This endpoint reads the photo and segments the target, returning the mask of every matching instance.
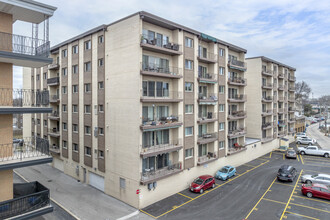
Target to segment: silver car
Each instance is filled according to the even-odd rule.
[[[297,138],[296,143],[299,144],[313,145],[317,142],[315,141],[317,140],[313,139],[307,137],[303,137],[301,138]]]
[[[310,184],[315,183],[323,184],[326,185],[330,185],[330,175],[324,174],[317,174],[313,175],[304,175],[301,177],[301,181],[304,183]]]

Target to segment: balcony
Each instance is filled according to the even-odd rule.
[[[238,70],[242,71],[246,71],[247,67],[246,69],[246,62],[244,62],[236,60],[228,60],[228,66],[229,68]]]
[[[295,92],[295,86],[289,86],[288,90],[291,92]]]
[[[203,73],[199,72],[198,75],[198,76],[197,80],[201,83],[211,83],[213,84],[218,82],[216,75],[217,76],[216,74],[207,73]]]
[[[278,78],[283,79],[284,79],[284,74],[283,73],[279,73],[278,76]]]
[[[60,78],[58,77],[55,77],[47,79],[47,85],[50,86],[55,86],[59,85],[60,81]]]
[[[198,116],[197,123],[202,124],[213,122],[217,121],[217,112],[209,112],[205,113],[203,112],[199,112]]]
[[[241,110],[239,111],[229,111],[228,116],[228,120],[237,120],[246,118],[247,117],[246,113],[247,115],[246,111]]]
[[[172,115],[170,116],[166,116],[158,118],[152,119],[147,118],[143,118],[142,123],[142,124],[140,127],[141,130],[146,131],[157,130],[164,129],[177,128],[181,126],[182,126],[182,116],[180,115],[178,116]]]
[[[246,134],[246,127],[242,127],[237,129],[232,129],[228,131],[228,138],[231,139],[243,136],[247,135]]]
[[[213,93],[200,93],[198,97],[198,100],[199,104],[204,105],[209,105],[207,104],[214,105],[218,102],[216,101],[218,101],[217,94]]]
[[[271,89],[269,90],[273,89],[273,84],[271,83],[263,83],[262,86],[263,89]]]
[[[284,108],[278,108],[278,113],[283,114],[284,112]]]
[[[247,79],[239,77],[231,78],[230,76],[228,79],[228,85],[241,86],[246,86],[247,84]]]
[[[218,138],[218,133],[205,133],[203,134],[199,134],[198,137],[197,144],[205,144],[213,142],[217,140]]]
[[[48,108],[49,100],[49,91],[45,90],[41,91],[37,90],[19,89],[12,89],[0,88],[0,114],[12,114],[19,113],[17,114],[26,113],[47,113],[51,112],[51,108]]]
[[[205,52],[199,51],[198,55],[197,57],[199,61],[205,63],[209,64],[212,63],[216,63],[217,61],[217,55],[213,53],[209,52]]]
[[[262,138],[261,141],[262,143],[266,143],[272,141],[274,138],[272,134],[271,136],[267,136]]]
[[[263,123],[262,126],[262,130],[266,130],[272,128],[273,127],[273,123],[269,122],[265,122],[267,123]]]
[[[284,100],[284,96],[278,96],[278,101],[283,102]]]
[[[197,165],[203,165],[216,160],[218,159],[217,154],[217,152],[208,152],[208,154],[203,156],[199,156],[198,158]]]
[[[273,110],[263,110],[262,112],[262,116],[269,116],[273,114]]]
[[[156,52],[168,55],[181,55],[182,53],[182,46],[178,44],[169,42],[162,42],[161,39],[156,39],[152,38],[147,35],[142,35],[141,37],[141,41],[140,46],[144,49],[149,51]]]
[[[268,103],[273,101],[273,97],[271,96],[263,96],[262,98],[262,102],[268,102]]]
[[[293,97],[288,97],[288,102],[295,102],[295,98]]]
[[[273,71],[271,70],[262,70],[262,75],[269,76],[273,76]]]
[[[50,98],[49,102],[52,103],[58,103],[60,100],[60,98],[58,94],[56,95],[51,95]]]
[[[241,93],[241,95],[237,94],[229,94],[228,97],[228,102],[236,103],[245,102],[246,102],[246,95],[242,95]]]
[[[278,120],[278,126],[281,127],[285,127],[286,125],[286,121],[284,120]]]
[[[278,91],[279,90],[283,91],[284,90],[284,86],[283,85],[279,85],[278,87]]]
[[[183,148],[183,144],[181,139],[176,139],[178,140],[171,140],[166,143],[154,145],[148,144],[148,143],[143,145],[143,146],[141,149],[140,155],[144,158],[145,158],[158,155],[159,154],[169,153],[170,152],[177,151]]]
[[[34,68],[38,68],[48,64],[52,63],[52,59],[48,57],[50,49],[50,43],[51,42],[24,36],[11,34],[2,32],[0,32],[0,62],[8,63],[12,63],[14,65]]]
[[[289,118],[288,123],[295,123],[295,118]]]
[[[146,184],[151,183],[178,173],[182,171],[182,166],[181,162],[179,162],[165,167],[160,169],[154,170],[156,169],[145,169],[145,171],[141,173],[141,184],[145,185]]]
[[[145,91],[141,91],[141,99],[140,97],[141,102],[150,103],[155,103],[157,102],[164,103],[173,102],[171,103],[180,102],[183,100],[182,94],[181,92],[173,91],[159,90],[155,90],[157,91],[151,91],[147,92]]]
[[[52,112],[52,113],[48,115],[48,119],[52,120],[59,121],[60,119],[59,113],[56,111]]]
[[[53,207],[50,204],[50,194],[49,190],[38,182],[31,182],[29,183],[21,183],[13,184],[13,199],[1,202],[0,203],[0,219],[18,219],[15,217],[20,217],[19,219],[28,219],[49,213],[53,211]]]
[[[295,108],[293,107],[289,107],[288,110],[290,113],[295,112]]]
[[[52,137],[59,138],[60,136],[60,132],[58,128],[51,128],[53,129],[48,129],[48,135]]]
[[[296,77],[294,76],[289,75],[288,79],[289,81],[293,81],[293,83],[296,79]]]
[[[182,69],[177,67],[166,66],[166,67],[159,65],[151,63],[150,64],[146,63],[141,63],[141,69],[140,71],[141,75],[151,76],[168,78],[177,79],[182,78]]]
[[[48,70],[58,70],[60,65],[57,63],[53,63],[48,65]]]
[[[228,156],[241,152],[247,150],[246,146],[244,145],[235,144],[234,146],[228,148]]]
[[[20,139],[16,139],[13,143],[5,144],[0,144],[0,170],[11,169],[28,166],[52,162],[52,158],[49,153],[49,144],[48,140],[36,137],[30,137],[28,138]]]
[[[50,146],[50,148],[49,149],[52,154],[56,154],[59,155],[61,151],[59,146],[58,146],[54,144],[55,145]]]

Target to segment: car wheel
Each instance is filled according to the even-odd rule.
[[[200,194],[203,194],[204,190],[202,188],[200,191]]]
[[[308,180],[307,179],[306,184],[310,185],[311,183],[312,185],[312,181]]]
[[[329,158],[329,154],[327,152],[324,156],[325,158]]]
[[[297,144],[301,145],[300,144],[302,143],[298,141]]]
[[[212,188],[215,188],[215,184],[214,185],[213,183]]]
[[[301,155],[305,155],[305,152],[303,151],[302,150]]]
[[[309,192],[306,194],[308,198],[312,198],[313,196],[314,195],[310,192]]]
[[[307,144],[310,146],[313,144],[311,143]]]

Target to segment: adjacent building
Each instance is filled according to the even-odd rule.
[[[49,53],[48,24],[48,20],[53,14],[56,8],[33,1],[1,0],[0,5],[0,95],[0,187],[0,219],[15,218],[26,219],[52,212],[53,209],[50,205],[49,190],[38,182],[19,184],[13,183],[13,169],[28,166],[52,162],[52,158],[49,152],[48,140],[29,134],[20,139],[13,139],[13,115],[22,114],[47,113],[53,110],[49,107],[48,90],[35,89],[27,90],[13,88],[13,65],[18,66],[37,68],[52,63],[52,59],[48,57]],[[13,34],[13,24],[17,21],[23,21],[32,24],[32,36],[22,36]],[[44,26],[44,39],[38,39],[38,26],[42,22]],[[17,117],[19,123],[21,117]]]
[[[102,25],[51,48],[51,56],[54,62],[41,68],[25,69],[24,85],[26,89],[45,89],[50,91],[50,105],[53,113],[28,115],[24,116],[24,134],[48,138],[50,142],[50,150],[54,156],[53,165],[67,174],[131,205],[138,208],[142,208],[186,188],[196,176],[207,173],[212,174],[220,167],[227,164],[238,165],[251,160],[270,151],[260,147],[261,141],[247,142],[247,101],[246,88],[248,84],[245,59],[246,50],[208,35],[142,11],[107,25]]]

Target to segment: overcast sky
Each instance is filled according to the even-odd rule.
[[[297,81],[305,80],[312,87],[314,98],[325,94],[330,95],[330,79],[329,75],[330,65],[330,3],[326,0],[301,0],[297,1],[281,0],[272,1],[268,0],[242,0],[238,1],[234,0],[227,1],[221,0],[206,0],[202,1],[174,0],[161,1],[157,0],[148,1],[142,0],[37,0],[43,3],[52,5],[58,8],[54,15],[50,20],[50,38],[52,46],[102,24],[107,24],[131,14],[143,10],[226,41],[248,50],[246,57],[259,56],[263,55],[296,68]],[[17,22],[14,26],[15,34],[31,35],[31,25]],[[21,68],[14,68],[15,80],[14,87],[21,87]]]

